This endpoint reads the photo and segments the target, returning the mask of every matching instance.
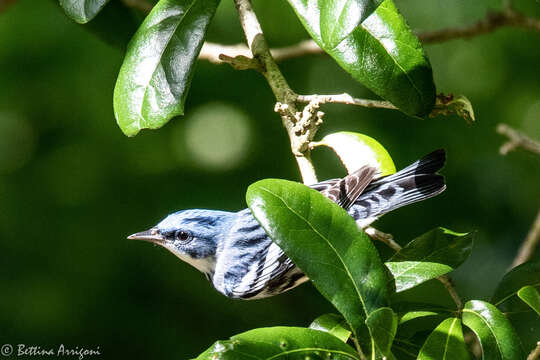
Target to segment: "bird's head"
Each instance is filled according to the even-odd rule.
[[[217,248],[220,240],[224,237],[228,221],[233,213],[210,210],[184,210],[169,215],[155,226],[145,231],[130,235],[127,239],[142,240],[147,241],[161,246],[170,251],[182,260],[197,268],[200,271],[208,274],[213,272],[215,264],[215,257]]]

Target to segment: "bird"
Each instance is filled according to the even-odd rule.
[[[251,213],[250,208],[235,212],[200,209],[183,210],[172,213],[150,229],[130,235],[128,239],[148,241],[163,247],[204,274],[218,292],[232,299],[260,299],[280,294],[308,281],[308,278],[272,240]],[[445,151],[441,148],[429,154],[400,171],[390,175],[380,177],[377,167],[366,165],[340,179],[330,179],[310,186],[344,208],[360,228],[365,228],[384,214],[400,207],[436,196],[446,189],[444,177],[436,172],[444,166],[446,158]]]

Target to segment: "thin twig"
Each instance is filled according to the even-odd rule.
[[[530,354],[528,355],[527,360],[535,360],[540,359],[540,341],[538,341],[537,344],[536,348],[532,350]]]
[[[451,278],[447,275],[443,275],[436,278],[443,284],[454,301],[457,307],[459,313],[462,313],[461,312],[463,308],[463,302],[457,292],[453,279]]]
[[[353,98],[352,96],[346,93],[335,95],[298,95],[297,101],[305,103],[316,100],[321,104],[330,103],[336,103],[354,105],[373,108],[398,109],[397,107],[388,101]]]
[[[373,239],[384,243],[395,251],[397,252],[403,248],[398,244],[398,243],[393,240],[393,236],[391,234],[385,233],[370,226],[364,229],[364,232],[368,235]]]
[[[513,267],[517,266],[527,261],[532,257],[537,246],[540,241],[540,209],[535,220],[527,235],[527,236],[521,245],[515,258],[512,264],[512,268]]]
[[[501,155],[505,155],[511,151],[516,149],[521,148],[530,152],[540,155],[540,142],[531,138],[519,131],[505,124],[502,123],[497,126],[497,132],[508,137],[509,139],[506,143],[501,146],[500,151]]]
[[[484,18],[471,25],[462,26],[462,27],[449,28],[433,31],[417,33],[422,42],[426,44],[433,43],[439,43],[459,38],[471,38],[480,35],[492,32],[501,27],[517,27],[531,30],[540,31],[540,20],[525,15],[511,8],[506,8],[502,11],[492,12],[488,12]]]

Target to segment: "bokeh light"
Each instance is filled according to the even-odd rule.
[[[239,108],[225,103],[208,103],[190,111],[183,128],[177,128],[173,137],[173,147],[179,162],[186,162],[186,150],[190,161],[194,166],[214,170],[229,170],[241,164],[248,156],[250,144],[250,139],[253,135],[251,130],[249,117]]]

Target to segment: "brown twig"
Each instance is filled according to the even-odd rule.
[[[507,136],[510,139],[500,147],[500,154],[505,155],[514,150],[518,148],[521,148],[530,152],[540,155],[540,142],[535,140],[505,124],[502,123],[497,126],[497,133]]]
[[[535,360],[540,359],[540,341],[538,341],[537,344],[536,348],[532,350],[530,354],[528,355],[527,360]]]
[[[321,104],[330,103],[336,103],[354,105],[373,108],[398,109],[397,107],[388,101],[376,100],[354,98],[350,95],[346,93],[335,95],[298,95],[297,100],[299,102],[305,103],[316,100]]]
[[[525,15],[509,7],[505,7],[504,11],[488,12],[484,18],[471,25],[462,26],[462,27],[449,28],[433,31],[418,33],[418,36],[422,42],[426,44],[443,42],[459,38],[469,38],[495,31],[497,29],[503,27],[516,27],[540,31],[540,20]]]
[[[527,236],[521,245],[515,258],[512,264],[512,268],[513,267],[517,266],[527,261],[532,257],[537,246],[540,241],[540,209],[535,220],[527,235]]]

